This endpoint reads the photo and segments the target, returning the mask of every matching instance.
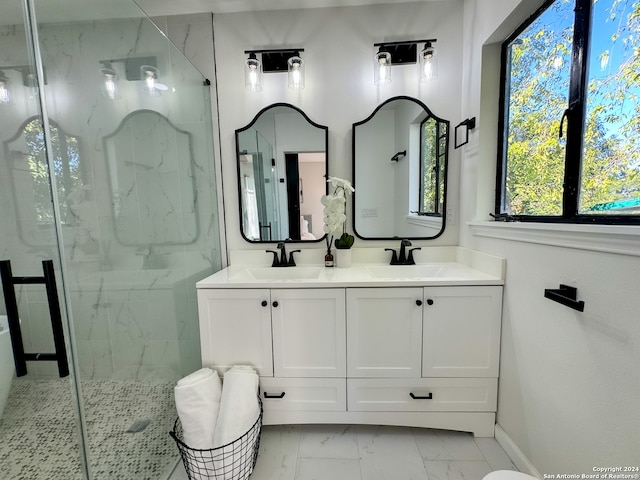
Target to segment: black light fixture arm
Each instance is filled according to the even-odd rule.
[[[373,43],[374,47],[378,47],[378,53],[385,52],[389,53],[391,56],[391,63],[395,65],[398,64],[408,64],[417,62],[419,49],[416,45],[424,43],[426,46],[430,46],[438,40],[433,38],[431,39],[427,39],[405,40]]]
[[[402,41],[382,42],[374,43],[374,47],[394,46],[397,45],[406,45],[422,43],[433,43],[437,42],[437,39],[420,39],[418,40],[406,40]]]
[[[304,48],[292,47],[293,48],[271,49],[265,49],[245,50],[244,53],[250,56],[248,57],[255,59],[257,55],[261,55],[262,68],[264,73],[287,71],[287,61],[292,57],[296,57],[300,56],[300,52],[304,52]]]
[[[304,48],[285,48],[283,49],[265,49],[249,50],[245,50],[244,52],[245,54],[249,54],[254,53],[252,54],[275,53],[294,53],[304,52]]]

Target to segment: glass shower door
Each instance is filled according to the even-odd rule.
[[[177,450],[168,433],[176,416],[172,391],[177,379],[201,367],[195,283],[221,267],[218,230],[209,83],[144,15],[129,1],[115,0],[108,3],[119,15],[93,18],[94,2],[69,5],[68,18],[83,16],[88,20],[38,23],[39,47],[47,73],[46,100],[49,117],[79,140],[79,172],[82,182],[69,188],[60,204],[67,207],[72,224],[63,229],[64,270],[69,304],[69,316],[77,359],[89,470],[93,479],[165,479],[177,462]],[[36,0],[36,15],[40,20],[62,15],[49,1]]]
[[[22,21],[20,1],[12,0],[2,8],[17,14],[9,25],[0,25],[0,87],[4,88],[0,108],[0,257],[3,274],[3,291],[0,295],[0,439],[0,474],[3,478],[36,480],[55,478],[84,479],[84,455],[74,366],[70,348],[69,329],[66,323],[64,289],[56,230],[52,180],[49,167],[53,165],[67,176],[73,176],[73,139],[54,126],[45,132],[46,120],[42,113],[33,51],[28,30]],[[39,282],[45,275],[44,266],[58,286],[47,293],[46,286]],[[17,311],[19,319],[9,328],[9,314]],[[60,354],[60,364],[51,358],[57,350]],[[56,317],[57,335],[53,331],[51,319]]]
[[[82,467],[72,471],[52,470],[48,466],[81,466],[85,457],[89,479],[166,479],[178,460],[176,448],[168,434],[176,415],[173,403],[174,381],[201,366],[195,282],[222,268],[212,134],[209,83],[131,1],[114,0],[109,3],[29,0],[36,41],[33,50],[43,66],[42,86],[45,132],[39,133],[31,115],[21,111],[22,103],[0,111],[6,154],[18,157],[13,168],[8,160],[0,165],[1,199],[9,198],[12,212],[1,212],[0,259],[11,257],[25,274],[32,274],[40,259],[59,253],[54,260],[60,279],[69,350],[76,375],[68,395],[78,391],[77,404],[70,397],[69,408],[75,441],[54,433],[52,443],[34,429],[22,436],[34,435],[42,445],[22,449],[20,440],[0,465],[26,472],[11,479],[83,478]],[[43,293],[20,295],[22,318],[37,339],[44,337]],[[68,402],[58,390],[48,390],[39,377],[32,379],[42,389],[24,393],[22,397],[45,411]],[[45,152],[33,138],[47,138],[52,179],[34,159]],[[14,23],[0,39],[1,52],[22,50],[6,42],[18,28]],[[47,206],[55,205],[57,215],[53,223],[46,226]],[[74,410],[81,411],[78,429],[74,423]],[[54,425],[63,422],[59,419],[40,422]],[[76,458],[68,461],[65,455],[74,451]],[[12,122],[20,109],[21,121]]]

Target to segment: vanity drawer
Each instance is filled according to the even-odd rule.
[[[400,412],[425,411],[453,411],[480,412],[495,411],[497,402],[497,378],[425,378],[421,379],[347,379],[348,411],[396,411]]]
[[[261,396],[265,412],[272,411],[346,411],[346,380],[337,378],[294,378],[260,377]]]

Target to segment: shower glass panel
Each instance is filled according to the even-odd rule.
[[[35,74],[36,69],[28,31],[24,27],[20,0],[10,0],[3,3],[3,18],[0,27],[0,68],[5,94],[0,105],[0,261],[9,261],[12,276],[38,277],[43,275],[42,260],[53,260],[59,299],[63,302],[61,267],[56,235],[53,228],[54,216],[41,108]],[[56,361],[27,362],[27,375],[15,377],[14,359],[3,290],[0,290],[0,477],[9,479],[82,478],[84,452],[82,448],[78,398],[75,388],[73,363],[69,377],[59,378]],[[23,348],[25,353],[53,353],[54,343],[44,285],[15,285],[15,290]],[[54,163],[58,166],[65,164],[65,173],[74,176],[73,139],[52,125],[50,141],[56,151]],[[65,327],[65,344],[69,346],[69,330]],[[10,16],[13,21],[5,23]]]
[[[80,429],[75,427],[73,398],[66,402],[54,387],[65,380],[54,378],[55,364],[29,365],[28,381],[35,385],[30,392],[13,392],[20,379],[14,379],[8,403],[32,403],[33,410],[50,410],[57,420],[72,424],[73,441],[61,441],[59,432],[38,435],[43,460],[39,463],[30,449],[20,461],[20,445],[0,461],[15,469],[32,468],[23,478],[84,478],[82,463],[84,451],[90,479],[166,479],[177,462],[177,451],[168,434],[174,420],[173,387],[177,379],[201,366],[195,282],[220,269],[221,260],[209,83],[132,2],[121,0],[106,2],[32,0],[31,21],[36,26],[34,50],[43,67],[41,95],[47,121],[42,132],[38,130],[36,93],[16,78],[23,100],[0,106],[3,148],[0,174],[3,215],[0,246],[0,259],[11,259],[15,274],[35,274],[41,258],[51,258],[60,248],[56,268],[65,302],[69,355],[75,361]],[[50,350],[51,341],[41,330],[48,320],[41,294],[25,289],[20,298],[20,312],[32,336]],[[2,57],[28,55],[23,25],[14,23],[0,39],[0,65],[18,65],[21,60]],[[41,167],[45,149],[53,168],[51,172]],[[56,218],[46,210],[51,196],[59,214]],[[47,463],[58,464],[65,470],[50,471]],[[48,151],[42,144],[42,138],[50,138]],[[22,34],[23,46],[13,45]],[[53,399],[45,409],[43,398]],[[69,413],[58,410],[68,404]]]

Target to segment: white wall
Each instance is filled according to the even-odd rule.
[[[498,421],[539,473],[590,473],[593,467],[638,464],[640,420],[637,404],[640,392],[637,367],[640,363],[640,304],[636,290],[640,257],[572,248],[568,245],[585,238],[583,234],[570,235],[562,247],[510,240],[477,236],[467,222],[488,219],[494,199],[499,68],[499,44],[542,0],[466,0],[445,5],[429,2],[423,4],[220,15],[214,16],[218,78],[220,92],[221,142],[229,249],[262,248],[243,241],[239,235],[233,130],[247,124],[260,109],[273,102],[286,101],[301,107],[314,121],[329,126],[330,174],[351,178],[351,124],[368,116],[378,104],[393,95],[407,94],[421,99],[438,115],[451,120],[452,128],[462,119],[476,115],[479,126],[470,134],[470,143],[460,150],[451,150],[448,206],[459,206],[460,244],[507,258]],[[433,91],[411,82],[401,66],[393,68],[394,82],[388,90],[373,87],[371,60],[373,42],[422,36],[436,36],[441,57],[440,76]],[[279,74],[265,75],[263,92],[254,96],[243,89],[242,67],[245,49],[303,45],[307,63],[307,88],[298,94],[286,90],[286,79]],[[560,282],[578,286],[579,297],[586,301],[585,313],[579,313],[543,298],[544,288],[556,288]],[[443,237],[422,245],[456,244],[459,228],[448,225]],[[358,241],[358,245],[377,245],[381,243]]]
[[[233,207],[238,204],[234,136],[235,130],[249,123],[258,111],[274,102],[288,102],[301,108],[313,121],[329,127],[329,175],[351,179],[351,128],[353,123],[368,117],[379,104],[391,96],[408,95],[420,99],[437,115],[456,124],[460,119],[462,0],[407,4],[228,14],[214,14],[215,48],[218,84],[222,167],[225,190],[227,245],[229,249],[262,249],[264,245],[246,243],[240,235],[238,215],[233,215]],[[379,87],[373,86],[373,59],[375,42],[436,37],[440,55],[439,76],[433,83],[421,84],[417,81],[416,65],[393,67],[391,86]],[[263,75],[263,91],[256,94],[245,90],[243,73],[244,49],[304,47],[303,57],[306,62],[306,88],[299,92],[287,90],[286,74],[275,73]],[[452,150],[450,156],[450,177],[452,181],[449,197],[455,206],[457,202],[457,179],[459,175],[459,153]],[[413,243],[417,245],[457,245],[458,233],[456,225],[449,225],[443,236],[434,241]],[[392,242],[368,242],[357,240],[356,246],[391,246]],[[324,248],[322,244],[307,244],[303,248]],[[350,200],[348,224],[352,221]]]
[[[496,254],[508,259],[504,302],[501,367],[498,407],[498,423],[541,474],[592,473],[592,467],[637,465],[640,457],[640,416],[638,412],[640,349],[640,301],[637,291],[640,256],[570,248],[577,242],[585,243],[590,227],[580,227],[560,240],[547,237],[542,240],[561,245],[544,245],[533,243],[540,232],[531,230],[522,241],[478,236],[483,232],[500,236],[494,225],[483,228],[467,226],[467,222],[487,219],[494,198],[497,127],[497,98],[499,74],[499,46],[490,44],[505,38],[520,21],[534,11],[539,0],[465,0],[464,45],[463,117],[478,116],[478,128],[471,134],[471,143],[463,149],[460,189],[461,224],[460,241],[463,246]],[[557,288],[560,283],[577,286],[579,298],[585,301],[585,312],[580,313],[543,298],[544,288]],[[591,248],[613,249],[619,238],[605,233]]]

